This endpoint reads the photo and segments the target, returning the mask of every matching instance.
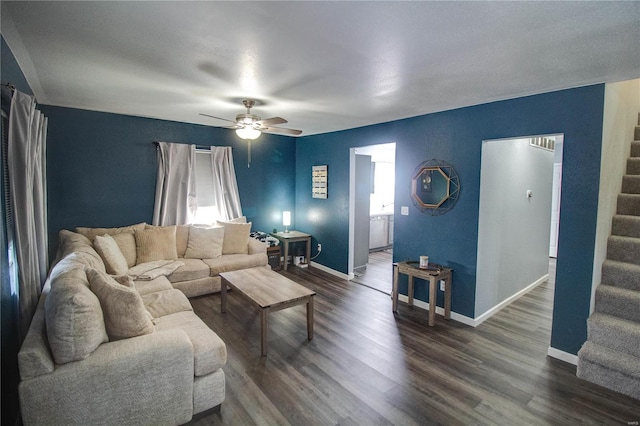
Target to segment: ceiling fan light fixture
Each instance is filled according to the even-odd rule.
[[[254,140],[258,138],[261,134],[261,131],[252,127],[248,126],[247,126],[240,128],[236,129],[236,133],[241,139],[250,140]]]

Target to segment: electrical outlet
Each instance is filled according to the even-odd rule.
[[[445,281],[443,280],[439,280],[440,286],[440,291],[445,291]]]
[[[320,244],[317,244],[317,251],[320,252],[322,251],[322,244],[318,243]]]

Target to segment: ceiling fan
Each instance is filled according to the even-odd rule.
[[[224,128],[235,129],[238,136],[243,139],[253,140],[259,137],[262,132],[272,133],[273,132],[296,136],[302,134],[301,130],[278,127],[274,125],[287,123],[287,120],[280,117],[275,117],[263,119],[261,117],[251,113],[251,108],[255,107],[256,101],[252,99],[243,99],[243,103],[247,110],[246,114],[237,114],[235,121],[202,113],[200,115],[216,119],[233,123],[233,124]]]

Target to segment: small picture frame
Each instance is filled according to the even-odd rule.
[[[328,197],[328,165],[320,165],[318,166],[312,166],[312,198],[327,199]]]

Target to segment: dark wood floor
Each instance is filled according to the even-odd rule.
[[[352,281],[352,282],[367,286],[373,289],[390,295],[392,290],[392,273],[393,256],[392,249],[370,252],[366,269],[363,273],[357,275]]]
[[[546,356],[550,338],[552,282],[541,285],[475,328],[437,317],[435,328],[427,327],[427,311],[400,304],[398,315],[392,315],[390,296],[362,285],[350,283],[313,268],[302,269],[293,267],[281,274],[316,291],[315,338],[307,342],[305,308],[300,306],[270,314],[269,357],[260,357],[260,316],[237,295],[229,294],[227,314],[220,314],[220,294],[191,299],[194,310],[228,345],[228,361],[224,369],[226,376],[226,399],[219,412],[193,422],[199,425],[301,424],[352,425],[393,424],[400,425],[446,424],[530,425],[549,424],[557,425],[598,424],[625,425],[640,421],[640,402],[576,378],[574,366]]]

